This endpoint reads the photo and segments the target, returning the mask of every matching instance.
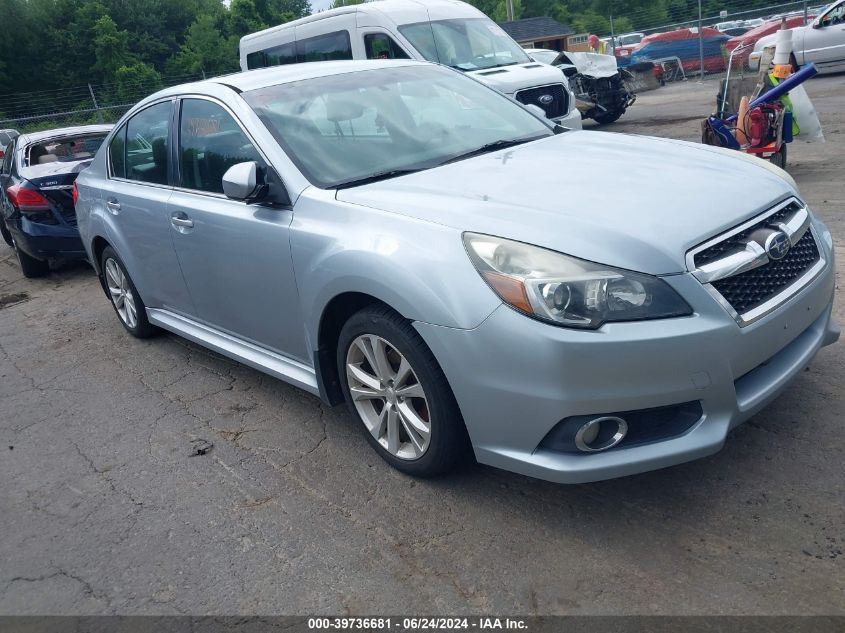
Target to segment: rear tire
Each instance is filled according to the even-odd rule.
[[[418,477],[433,477],[450,471],[466,453],[468,439],[459,408],[446,378],[430,350],[408,321],[386,306],[376,305],[367,307],[353,315],[342,328],[337,349],[337,364],[344,395],[351,412],[360,423],[368,441],[384,460],[401,472]],[[350,390],[350,376],[353,384]]]
[[[5,220],[0,217],[0,234],[5,242],[10,246],[14,246],[13,240],[11,234],[5,224]]]
[[[146,308],[126,270],[124,265],[113,248],[109,246],[104,249],[101,258],[101,267],[105,287],[108,294],[113,308],[124,328],[133,336],[141,339],[150,337],[157,332],[157,328],[149,323],[146,313]]]
[[[12,240],[12,244],[20,264],[23,275],[27,278],[38,278],[43,277],[49,274],[49,262],[37,259],[22,251]]]
[[[769,160],[773,164],[781,168],[782,169],[786,169],[787,161],[787,144],[783,143],[780,150],[776,153],[771,156]]]

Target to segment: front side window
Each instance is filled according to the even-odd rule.
[[[475,18],[471,19],[455,19],[416,23],[400,26],[399,30],[423,56],[426,60],[450,66],[466,71],[512,65],[531,61],[522,48],[496,24],[487,18]]]
[[[841,24],[845,21],[845,2],[831,9],[822,19],[821,23],[824,27]]]
[[[408,59],[409,57],[405,52],[389,35],[382,33],[372,33],[364,35],[364,40],[367,59]]]
[[[242,95],[290,157],[313,184],[325,188],[332,188],[393,171],[428,169],[497,142],[525,142],[554,134],[550,128],[520,106],[498,93],[456,72],[441,67],[416,65],[409,67],[381,68],[362,72],[346,73],[277,85],[246,92]]]
[[[196,190],[223,194],[222,177],[229,168],[238,163],[252,161],[258,162],[262,167],[266,165],[257,150],[229,113],[218,104],[210,101],[197,99],[185,99],[182,103],[180,122],[179,162],[180,161],[181,187]]]
[[[108,154],[109,164],[109,169],[112,176],[118,178],[126,178],[126,155],[125,148],[126,125],[124,125],[115,134],[109,144]]]
[[[126,125],[127,129],[126,140],[126,177],[131,180],[156,184],[168,184],[168,150],[169,128],[171,113],[171,103],[168,101],[148,107],[131,118]]]
[[[351,44],[348,32],[344,30],[296,41],[297,62],[309,62],[339,60],[352,60]]]

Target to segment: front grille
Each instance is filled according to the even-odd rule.
[[[783,259],[778,261],[771,261],[767,264],[744,273],[713,282],[713,286],[732,307],[737,313],[741,315],[759,306],[795,281],[817,262],[821,258],[811,230],[808,229],[800,240],[794,245]],[[772,220],[767,219],[764,223],[768,223]],[[696,255],[696,262],[700,261]]]
[[[699,268],[707,264],[720,259],[734,251],[745,249],[745,244],[751,234],[757,230],[787,220],[803,207],[797,202],[792,202],[772,215],[737,234],[706,249],[696,254],[694,260],[695,266]]]
[[[522,90],[516,93],[515,97],[519,102],[527,105],[532,104],[542,108],[548,118],[556,118],[564,116],[569,111],[568,94],[561,83],[552,85]],[[548,103],[542,103],[543,100],[548,101]],[[547,100],[550,96],[551,101]]]

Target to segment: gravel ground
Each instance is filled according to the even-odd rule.
[[[122,329],[87,265],[66,266],[44,280],[23,280],[11,250],[1,246],[0,257],[0,614],[301,614],[305,613],[734,614],[845,614],[845,489],[843,475],[845,366],[840,343],[824,349],[784,396],[747,424],[735,430],[721,453],[697,462],[621,480],[565,488],[475,465],[437,481],[416,481],[391,470],[374,453],[343,408],[327,409],[314,397],[168,334],[146,341],[133,340]],[[791,147],[790,168],[810,204],[831,225],[842,269],[845,195],[845,75],[814,79],[808,87],[823,121],[828,143]],[[612,131],[697,140],[700,118],[711,110],[716,84],[690,82],[646,93]],[[212,452],[191,458],[193,439],[212,440]],[[647,185],[659,195],[660,171]],[[843,294],[838,295],[836,311],[842,322]]]

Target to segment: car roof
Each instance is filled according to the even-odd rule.
[[[298,26],[318,21],[338,15],[359,13],[364,14],[376,14],[380,13],[388,16],[392,16],[418,13],[421,17],[430,13],[439,13],[439,10],[445,10],[454,18],[469,17],[475,17],[479,10],[463,2],[455,0],[375,0],[316,12],[308,16],[246,35],[240,40],[243,44],[255,39],[262,39],[273,33],[280,31],[285,31]]]
[[[58,137],[98,133],[98,132],[107,133],[114,127],[110,124],[101,124],[97,125],[90,125],[66,127],[40,131],[20,135],[19,140],[19,144],[28,144]]]
[[[147,100],[196,92],[202,92],[208,87],[214,85],[228,86],[239,92],[249,91],[275,85],[289,83],[314,78],[387,68],[411,66],[431,66],[435,64],[410,60],[364,60],[350,61],[326,61],[276,66],[225,75],[202,81],[174,86],[160,91],[150,96]]]

